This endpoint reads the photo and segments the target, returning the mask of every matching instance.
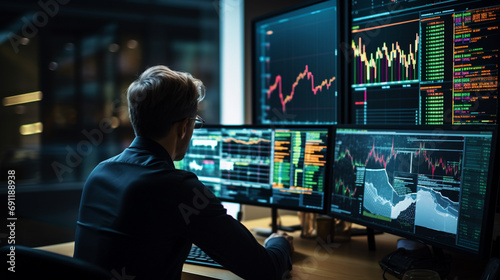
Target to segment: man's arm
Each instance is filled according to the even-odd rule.
[[[253,235],[240,223],[227,214],[222,205],[206,187],[195,178],[186,180],[184,205],[179,208],[191,211],[182,213],[187,230],[189,239],[222,265],[236,274],[246,279],[282,279],[291,269],[291,247],[289,241],[284,236],[273,236],[266,241],[265,248],[257,242]]]

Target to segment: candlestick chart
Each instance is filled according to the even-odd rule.
[[[373,21],[353,26],[352,31],[352,39],[350,48],[352,61],[351,73],[352,81],[351,85],[352,101],[352,115],[357,124],[419,124],[419,93],[418,88],[420,80],[420,49],[422,44],[419,32],[419,19],[410,17],[404,19],[385,21]]]
[[[367,38],[362,32],[368,32],[372,28],[358,29],[353,31],[353,39],[351,45],[354,57],[353,69],[354,73],[353,80],[355,84],[386,84],[406,82],[411,81],[418,82],[418,50],[419,43],[418,24],[418,20],[407,21],[379,26],[376,28],[383,31],[384,36],[371,36]]]

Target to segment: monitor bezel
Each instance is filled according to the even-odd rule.
[[[335,142],[337,129],[357,129],[399,131],[411,131],[428,130],[445,131],[463,131],[474,132],[487,131],[492,133],[491,151],[488,174],[485,205],[483,214],[482,229],[479,247],[478,251],[473,251],[456,246],[452,246],[434,241],[424,236],[419,236],[387,226],[368,221],[365,219],[352,217],[352,216],[331,211],[332,200],[332,190],[328,195],[328,202],[327,211],[329,216],[361,225],[363,226],[409,239],[418,241],[428,245],[444,249],[456,253],[467,255],[477,259],[483,259],[488,257],[491,252],[493,234],[494,220],[496,208],[499,184],[499,178],[495,175],[500,163],[500,157],[497,153],[496,149],[499,140],[498,135],[498,129],[497,125],[476,125],[468,126],[446,125],[437,126],[433,125],[408,126],[404,125],[366,125],[345,124],[335,126],[331,139]],[[333,185],[334,155],[335,143],[331,144],[332,156],[330,168],[331,181],[330,189],[333,190]]]

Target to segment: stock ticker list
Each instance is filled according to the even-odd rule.
[[[478,9],[423,19],[422,24],[424,46],[422,52],[422,81],[421,90],[423,109],[422,116],[424,124],[441,124],[494,123],[497,117],[498,91],[498,48],[497,43],[499,39],[498,26],[500,22],[498,18],[499,6],[485,9]]]
[[[326,161],[327,139],[327,131],[292,131],[284,130],[275,132],[275,143],[273,175],[273,199],[278,200],[292,197],[296,197],[301,204],[322,207],[323,195],[323,188],[325,181]]]
[[[379,25],[377,21],[356,21],[352,31],[353,69],[353,84],[351,85],[353,97],[353,118],[357,124],[388,124],[392,123],[436,125],[445,124],[485,124],[496,123],[498,112],[498,78],[499,50],[498,46],[500,21],[499,16],[500,7],[478,8],[469,8],[462,6],[455,9],[435,10],[423,10],[418,13],[409,11],[401,16],[389,19],[389,23]],[[372,32],[378,36],[369,36]]]

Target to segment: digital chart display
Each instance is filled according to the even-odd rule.
[[[352,56],[351,106],[353,123],[373,125],[386,124],[431,125],[456,124],[497,124],[498,114],[498,82],[499,50],[496,43],[500,38],[500,6],[487,6],[484,1],[451,1],[418,1],[399,3],[372,2],[371,6],[357,1],[353,2],[353,15],[351,51]],[[393,11],[389,16],[386,9]]]
[[[195,130],[188,149],[183,160],[176,162],[176,167],[196,174],[201,182],[207,186],[219,199],[226,201],[259,205],[275,205],[281,208],[292,209],[324,210],[326,172],[328,168],[327,163],[328,135],[329,129],[324,127],[304,128],[232,126],[213,126]]]
[[[391,130],[343,129],[339,128],[335,137],[333,183],[331,212],[347,216],[351,219],[362,221],[425,238],[451,246],[459,246],[471,250],[478,249],[482,224],[482,209],[485,204],[492,134],[488,133],[457,131],[446,132],[429,130]]]
[[[219,153],[220,147],[220,135],[216,135],[209,133],[206,131],[200,131],[195,139],[191,143],[190,148],[190,152],[187,157],[185,157],[183,161],[177,162],[177,167],[186,170],[197,173],[201,176],[207,176],[211,177],[220,175],[219,169],[220,163]]]
[[[248,181],[263,184],[269,184],[271,176],[269,172],[272,148],[271,140],[272,136],[270,130],[222,130],[222,154],[221,154],[223,165],[221,169],[223,180],[230,180]]]
[[[418,20],[410,20],[377,27],[384,36],[377,36],[375,40],[372,38],[368,44],[364,42],[361,33],[366,32],[369,28],[355,30],[352,45],[355,61],[353,65],[354,69],[354,84],[385,84],[418,81],[418,49],[419,45]],[[394,34],[398,34],[402,30],[413,30],[415,31],[404,36],[400,35],[395,38]]]
[[[352,50],[354,55],[353,68],[353,75],[354,109],[356,123],[377,123],[398,122],[414,124],[418,122],[419,92],[418,88],[419,74],[419,61],[418,50],[420,43],[418,20],[412,19],[380,25],[374,28],[372,24],[359,25],[353,32]],[[374,31],[375,29],[378,35],[367,38],[365,33]]]
[[[337,23],[337,12],[336,1],[326,1],[314,5],[308,6],[286,13],[260,20],[255,23],[254,45],[255,57],[254,65],[255,81],[254,85],[256,122],[260,124],[337,124]]]
[[[273,202],[279,204],[286,204],[290,198],[301,200],[301,205],[313,208],[323,208],[323,200],[325,189],[327,162],[328,130],[297,130],[277,129],[275,133],[274,142],[274,153],[273,180],[272,184],[273,190]]]

